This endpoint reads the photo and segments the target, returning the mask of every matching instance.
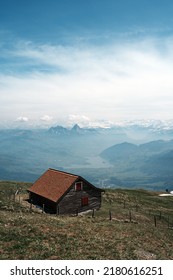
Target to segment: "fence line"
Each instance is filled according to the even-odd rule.
[[[135,218],[135,213],[133,216],[133,211],[136,212],[147,215],[151,218],[151,225],[152,223],[152,216],[153,218],[153,223],[154,227],[160,227],[165,225],[168,229],[173,229],[173,219],[171,222],[170,217],[170,216],[163,213],[162,211],[158,210],[157,212],[153,210],[149,209],[147,209],[143,210],[141,206],[137,203],[130,207],[125,199],[121,201],[115,202],[109,199],[110,208],[108,212],[108,220],[112,221],[113,220],[117,220],[112,216],[116,217],[116,214],[117,213],[113,212],[117,210],[112,210],[114,204],[121,204],[123,209],[127,212],[122,214],[128,216],[128,220],[123,219],[125,220],[123,221],[135,222],[136,216]],[[7,195],[8,200],[12,201],[16,203],[22,204],[21,194],[23,193],[22,192],[16,193],[11,193],[7,194],[8,196]],[[98,215],[94,208],[91,212],[92,219]],[[34,211],[33,210],[33,204],[31,200],[28,206],[30,212]],[[43,203],[42,213],[46,212],[45,211],[45,206]],[[139,223],[141,222],[142,224],[142,220],[140,220],[140,217],[137,217]],[[77,208],[76,212],[76,216],[78,216],[79,212]],[[59,214],[60,210],[58,208],[57,210],[57,214]],[[159,223],[157,222],[160,221]]]

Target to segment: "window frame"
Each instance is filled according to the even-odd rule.
[[[76,192],[81,191],[83,190],[83,182],[81,181],[79,181],[75,183],[75,191],[78,191]],[[76,185],[80,184],[80,188]]]
[[[87,196],[85,196],[81,198],[81,205],[82,207],[90,205],[89,204],[89,197]]]

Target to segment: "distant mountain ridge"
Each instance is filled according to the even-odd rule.
[[[128,130],[126,129],[133,130],[150,130],[151,133],[153,131],[155,134],[156,132],[162,136],[167,135],[165,134],[173,135],[173,119],[164,120],[154,119],[127,120],[115,121],[116,122],[102,119],[104,120],[99,120],[95,121],[89,120],[87,125],[87,122],[85,122],[85,127],[88,128],[99,128],[108,129],[108,130],[115,127],[118,128]],[[27,122],[16,121],[9,123],[5,121],[1,121],[0,124],[0,129],[22,129],[26,130],[41,129],[48,129],[52,126],[55,126],[55,124],[47,122],[42,122],[44,121],[39,122],[39,120],[31,120],[33,121],[28,120]],[[69,122],[67,121],[67,122],[58,126],[69,127]],[[83,127],[83,122],[79,120],[77,124],[81,127]],[[75,126],[75,124],[72,125]]]
[[[125,141],[129,138],[135,140],[143,142],[148,142],[154,140],[158,140],[159,138],[165,140],[169,140],[173,138],[173,120],[168,122],[154,121],[142,121],[138,122],[132,121],[122,123],[113,125],[106,127],[96,126],[95,128],[94,126],[82,127],[78,124],[74,124],[72,128],[68,128],[60,125],[50,127],[47,132],[53,135],[78,135],[99,134],[103,134],[108,135],[112,134],[117,135],[122,135],[126,136]]]
[[[170,130],[164,130],[163,134],[152,126],[142,126],[135,124],[123,127],[122,126],[102,127],[81,127],[77,124],[71,127],[64,127],[60,125],[54,126],[47,129],[4,129],[0,130],[0,180],[32,181],[40,176],[49,167],[57,169],[71,171],[82,175],[94,184],[108,186],[128,186],[149,185],[154,182],[155,186],[158,184],[162,185],[167,181],[173,182],[173,138]]]
[[[173,140],[166,141],[162,140],[157,140],[138,145],[126,142],[114,145],[104,150],[100,155],[104,158],[110,159],[109,158],[110,155],[112,158],[117,156],[119,157],[123,157],[127,155],[136,153],[139,155],[144,154],[148,155],[148,152],[150,155],[155,154],[161,153],[164,151],[173,150]]]
[[[103,159],[108,161],[115,166],[120,165],[124,162],[124,167],[120,170],[126,172],[130,167],[136,170],[141,171],[145,173],[154,175],[154,174],[159,176],[162,175],[170,177],[171,175],[173,178],[173,140],[167,141],[159,140],[157,141],[152,141],[144,144],[138,145],[133,144],[129,143],[123,143],[111,146],[103,151],[100,155]]]
[[[97,130],[93,128],[82,128],[77,124],[76,124],[71,128],[69,129],[62,126],[57,125],[56,127],[51,127],[48,131],[48,133],[56,135],[81,135],[92,134],[96,134],[97,132]]]
[[[137,153],[139,148],[138,147],[137,145],[126,142],[119,144],[117,144],[111,147],[104,150],[100,155],[103,158],[111,162],[112,163],[114,163],[114,161],[123,160],[125,160],[131,156],[133,156]]]

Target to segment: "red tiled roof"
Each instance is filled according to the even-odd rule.
[[[77,175],[76,175],[56,170],[52,169],[48,169],[31,187],[28,191],[32,192],[48,199],[55,202],[67,191],[78,178],[81,178]]]

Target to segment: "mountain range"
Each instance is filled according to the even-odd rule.
[[[148,126],[133,123],[126,126],[115,126],[107,128],[99,127],[81,127],[77,124],[69,128],[58,125],[47,129],[0,129],[0,180],[35,181],[48,167],[69,171],[83,176],[97,186],[110,187],[129,187],[160,188],[173,183],[173,129],[160,129]]]
[[[77,124],[76,124],[70,129],[66,128],[62,126],[51,127],[48,131],[50,134],[61,135],[67,135],[71,136],[76,135],[80,135],[93,134],[98,133],[97,130],[98,129],[90,128],[82,128]]]
[[[115,166],[119,166],[123,163],[128,166],[123,170],[125,171],[128,169],[133,167],[133,169],[138,170],[146,174],[161,175],[161,174],[169,176],[173,174],[173,140],[168,141],[158,140],[156,141],[152,141],[144,144],[138,145],[133,144],[125,142],[120,144],[114,145],[104,150],[100,155],[104,159],[108,161]],[[172,172],[172,174],[169,173]]]

